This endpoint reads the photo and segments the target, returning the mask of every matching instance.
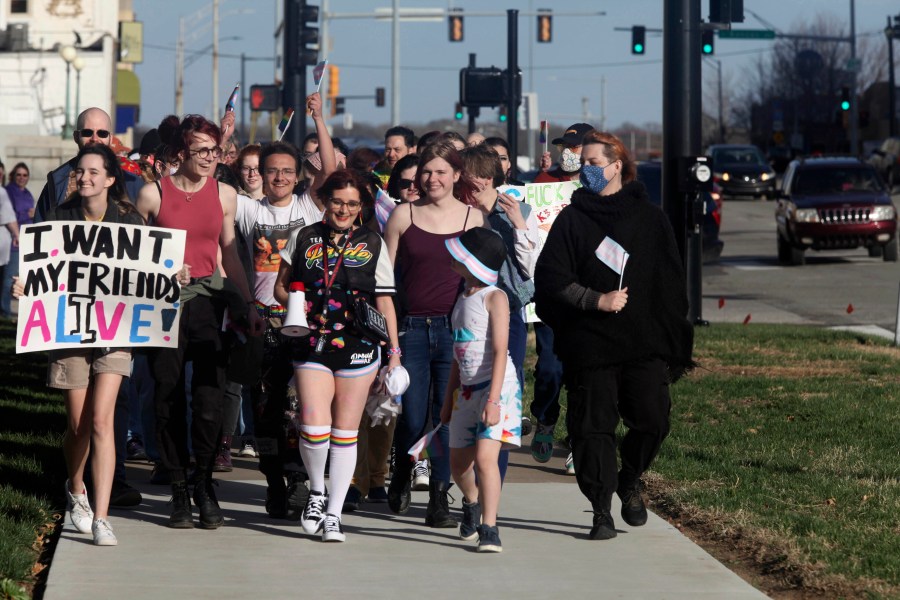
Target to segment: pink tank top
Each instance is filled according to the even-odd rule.
[[[411,223],[398,241],[398,260],[402,285],[406,295],[408,315],[420,317],[449,315],[453,307],[461,287],[462,277],[451,269],[451,256],[445,245],[445,240],[457,237],[464,233],[469,214],[468,210],[462,231],[446,234],[437,234],[426,231]],[[412,222],[412,204],[410,204],[410,217]]]
[[[188,195],[173,184],[170,177],[165,177],[160,182],[162,197],[155,225],[175,229],[186,230],[186,238],[184,263],[191,265],[191,278],[200,278],[212,275],[217,267],[217,256],[224,215],[218,193],[218,183],[213,177],[208,177],[203,187],[188,199]]]

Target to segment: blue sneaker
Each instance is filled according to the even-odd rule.
[[[477,549],[478,552],[490,552],[497,553],[502,552],[502,547],[497,526],[480,525],[478,529],[479,542]]]
[[[463,540],[470,541],[478,538],[478,528],[481,523],[482,512],[480,503],[476,502],[472,503],[468,503],[464,498],[462,504],[463,517],[459,529],[459,537]]]

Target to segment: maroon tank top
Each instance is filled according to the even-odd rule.
[[[210,176],[202,188],[190,196],[175,186],[170,177],[165,177],[160,181],[161,201],[155,225],[175,229],[186,230],[186,238],[184,263],[191,266],[191,278],[209,277],[216,270],[220,235],[224,217],[218,190],[218,182]]]
[[[445,240],[460,236],[465,230],[469,214],[468,210],[462,231],[446,234],[438,234],[425,231],[414,224],[412,217],[412,204],[409,204],[411,224],[399,239],[398,250],[398,258],[401,280],[406,296],[408,315],[421,317],[450,315],[460,289],[462,277],[451,269],[451,256],[445,245]]]

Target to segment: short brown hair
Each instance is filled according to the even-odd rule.
[[[620,160],[623,164],[621,173],[622,183],[626,184],[636,180],[636,165],[622,141],[617,137],[611,133],[594,130],[585,134],[582,143],[583,146],[594,144],[599,144],[603,145],[603,155],[611,161]]]
[[[493,187],[498,187],[504,183],[505,178],[498,153],[489,146],[481,144],[462,149],[461,154],[464,170],[471,177],[475,177],[487,179],[491,179]]]

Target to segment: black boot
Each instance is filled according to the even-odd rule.
[[[276,519],[282,519],[286,518],[286,504],[287,492],[283,477],[267,477],[268,483],[266,494],[265,509],[269,517]]]
[[[305,482],[307,478],[304,473],[296,473],[288,476],[288,482],[286,496],[286,509],[285,518],[292,521],[299,521],[309,498],[309,490]]]
[[[170,502],[172,505],[168,526],[172,528],[180,528],[185,529],[194,527],[192,519],[191,502],[190,494],[186,482],[183,480],[171,484],[172,490],[172,498]]]
[[[195,483],[193,493],[193,499],[200,512],[199,526],[204,529],[214,529],[218,528],[224,524],[224,518],[216,498],[211,477],[203,477]]]
[[[388,505],[391,511],[397,514],[404,514],[408,512],[411,498],[411,482],[412,464],[407,461],[400,460],[396,465],[388,488]]]
[[[448,495],[448,490],[449,486],[447,482],[431,479],[429,483],[429,502],[427,507],[425,525],[435,528],[453,528],[457,527],[457,521],[449,514]]]
[[[632,479],[624,478],[620,473],[617,493],[621,500],[622,505],[621,510],[621,515],[624,521],[629,525],[635,527],[644,525],[648,517],[647,511],[642,497],[643,483],[639,478]]]

